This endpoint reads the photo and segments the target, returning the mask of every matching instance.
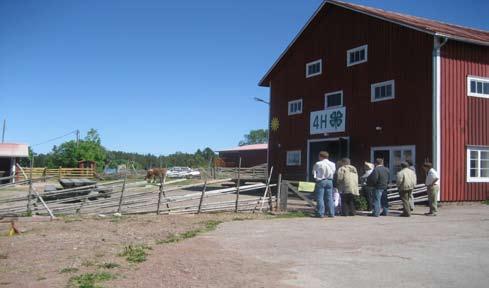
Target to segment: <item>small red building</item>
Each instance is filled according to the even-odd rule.
[[[0,184],[11,182],[15,182],[16,179],[13,177],[17,172],[17,165],[21,158],[25,158],[29,157],[28,145],[24,144],[8,143],[0,143],[0,179]]]
[[[425,159],[431,161],[440,174],[441,201],[469,201],[489,199],[489,32],[333,0],[325,1],[261,80],[259,85],[270,88],[270,111],[269,164],[286,178],[306,179],[311,177],[311,168],[321,150],[329,151],[333,160],[348,156],[357,167],[378,157],[383,157],[392,175],[396,173],[402,160],[412,160],[417,167],[419,182],[425,178],[420,168]]]
[[[268,144],[254,144],[252,145],[246,145],[228,149],[218,151],[220,160],[221,158],[224,162],[224,167],[238,167],[239,163],[239,159],[241,156],[241,167],[251,167],[256,166],[267,163],[267,152]]]

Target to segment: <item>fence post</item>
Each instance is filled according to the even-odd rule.
[[[33,188],[32,187],[32,174],[33,168],[34,156],[31,157],[31,158],[29,178],[29,189],[27,203],[27,213],[30,214],[31,212],[31,197]]]
[[[166,195],[164,191],[164,184],[166,180],[166,173],[164,176],[160,175],[160,183],[158,199],[157,210],[157,214],[160,214],[161,196],[163,195],[166,200]],[[166,203],[167,209],[168,207],[168,212],[170,212],[169,209],[169,205],[170,204]]]
[[[124,193],[127,179],[127,169],[126,167],[125,171],[123,184],[121,192],[121,195],[119,200],[119,204],[117,212],[120,213],[121,213],[121,211],[123,200]]]
[[[58,169],[58,174],[60,180],[62,177],[62,168],[60,165]]]
[[[207,175],[204,183],[204,186],[202,192],[199,203],[197,214],[200,214],[203,202],[203,201],[205,194],[207,186]]]
[[[241,166],[242,160],[240,156],[239,159],[239,164],[238,169],[236,189],[237,189],[235,205],[235,213],[239,212],[238,211],[239,200],[240,186],[240,180]]]
[[[281,181],[280,186],[280,193],[279,206],[279,210],[282,212],[286,212],[287,210],[288,192],[288,186],[287,181]]]

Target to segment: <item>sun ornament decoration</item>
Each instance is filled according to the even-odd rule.
[[[276,117],[274,117],[271,121],[271,130],[275,132],[278,131],[280,125],[279,123],[279,119]]]

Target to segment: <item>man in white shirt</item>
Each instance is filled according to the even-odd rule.
[[[336,165],[328,159],[329,157],[329,153],[322,150],[319,154],[319,161],[314,164],[313,171],[313,176],[316,182],[316,186],[315,193],[317,205],[316,214],[317,217],[322,218],[325,216],[325,201],[327,205],[327,214],[330,218],[335,216],[335,209],[333,197],[333,177],[336,170]]]
[[[424,215],[431,216],[436,216],[438,211],[437,202],[439,190],[439,176],[436,170],[432,167],[432,163],[427,162],[423,164],[423,169],[427,174],[425,183],[427,187],[429,206],[429,212]]]

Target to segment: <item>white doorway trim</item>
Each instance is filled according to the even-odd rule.
[[[350,155],[350,137],[348,136],[344,137],[332,137],[328,138],[312,139],[308,139],[307,142],[307,159],[306,164],[307,162],[306,171],[307,171],[306,176],[306,180],[310,179],[309,178],[310,173],[309,169],[310,165],[310,145],[311,143],[320,142],[324,142],[337,141],[341,139],[343,139],[347,140],[347,155]]]
[[[412,152],[412,157],[413,165],[416,166],[416,145],[400,145],[398,146],[381,146],[371,147],[370,152],[371,156],[371,163],[375,163],[374,154],[375,150],[376,151],[386,150],[389,151],[389,161],[390,167],[387,167],[391,173],[393,171],[394,163],[393,150],[411,150]],[[391,182],[394,178],[395,180],[395,175],[391,175]]]

